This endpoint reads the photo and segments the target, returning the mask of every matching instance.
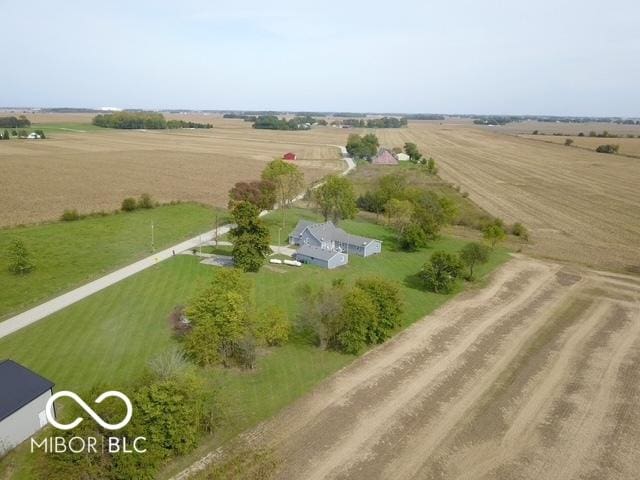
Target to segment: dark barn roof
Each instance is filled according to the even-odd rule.
[[[54,384],[50,381],[38,375],[27,368],[11,360],[0,361],[0,422],[47,391],[53,388]]]

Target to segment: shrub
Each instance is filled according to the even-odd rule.
[[[573,141],[575,140],[569,138],[565,139],[565,143],[563,144],[566,146],[573,146],[571,145],[575,142]]]
[[[342,307],[340,314],[336,320],[336,334],[332,340],[332,346],[340,351],[351,354],[357,354],[368,344],[368,333],[371,323],[377,321],[377,313],[376,308],[372,303],[368,294],[360,289],[356,288],[351,290],[345,294]]]
[[[270,346],[280,346],[288,341],[292,326],[287,316],[286,312],[279,307],[275,306],[268,307],[259,315],[257,324],[256,333],[257,338]]]
[[[76,221],[80,219],[81,217],[77,210],[75,209],[71,209],[69,210],[65,210],[61,216],[61,220],[64,221]]]
[[[460,273],[462,266],[460,259],[455,255],[441,251],[435,251],[429,262],[425,263],[419,275],[427,289],[436,293],[450,293]]]
[[[601,153],[614,154],[618,153],[619,147],[619,145],[609,144],[604,144],[606,145],[601,145],[596,148],[596,152]]]
[[[134,197],[128,197],[123,200],[121,207],[121,210],[127,212],[133,211],[137,209],[138,205]]]
[[[504,240],[506,236],[506,233],[504,229],[500,224],[495,223],[487,226],[483,231],[483,236],[485,240],[489,242],[492,248],[495,248],[496,244]]]
[[[8,252],[9,262],[9,271],[14,274],[18,275],[22,274],[26,274],[32,271],[36,267],[30,259],[30,255],[23,241],[19,239],[15,239],[10,243]]]
[[[381,343],[391,336],[392,331],[400,325],[400,315],[402,312],[402,303],[400,290],[395,283],[376,277],[359,278],[356,282],[356,287],[367,294],[372,304],[376,307],[377,311],[376,322],[371,322],[368,326],[367,339],[368,343]]]
[[[460,252],[460,259],[462,263],[469,267],[469,273],[468,278],[469,280],[473,279],[474,271],[474,267],[477,265],[486,263],[488,261],[490,254],[488,247],[476,242],[472,242],[465,245]]]
[[[138,208],[149,209],[154,208],[155,206],[155,202],[153,201],[151,196],[147,193],[143,193],[138,201]]]
[[[523,240],[528,241],[529,239],[529,233],[527,228],[521,223],[518,222],[513,224],[511,228],[511,233],[515,236],[519,237]]]

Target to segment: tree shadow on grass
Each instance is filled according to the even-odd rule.
[[[419,272],[406,276],[403,281],[403,284],[405,287],[421,291],[425,290],[423,281],[420,277]]]

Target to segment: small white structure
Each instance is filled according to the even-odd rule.
[[[405,153],[400,152],[402,153],[396,153],[396,159],[399,161],[408,161],[410,160],[410,156]]]
[[[271,259],[268,261],[272,264],[281,264],[283,263],[282,260],[278,259]]]
[[[34,132],[32,132],[25,138],[30,139],[40,139],[41,137],[40,135]]]
[[[302,265],[302,263],[298,261],[294,260],[284,260],[283,263],[287,265],[292,266],[301,267]]]

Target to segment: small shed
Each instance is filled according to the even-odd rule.
[[[293,161],[297,159],[297,157],[295,153],[291,152],[288,152],[283,155],[283,159]]]
[[[316,265],[326,269],[333,269],[348,264],[348,255],[345,253],[337,251],[333,251],[310,245],[302,245],[294,255],[294,258],[301,263]]]
[[[33,435],[48,423],[45,411],[46,402],[51,397],[54,384],[50,381],[12,360],[2,360],[0,366],[0,455],[5,453]]]
[[[408,161],[410,160],[410,156],[405,153],[397,153],[396,155],[396,159],[399,161]]]

